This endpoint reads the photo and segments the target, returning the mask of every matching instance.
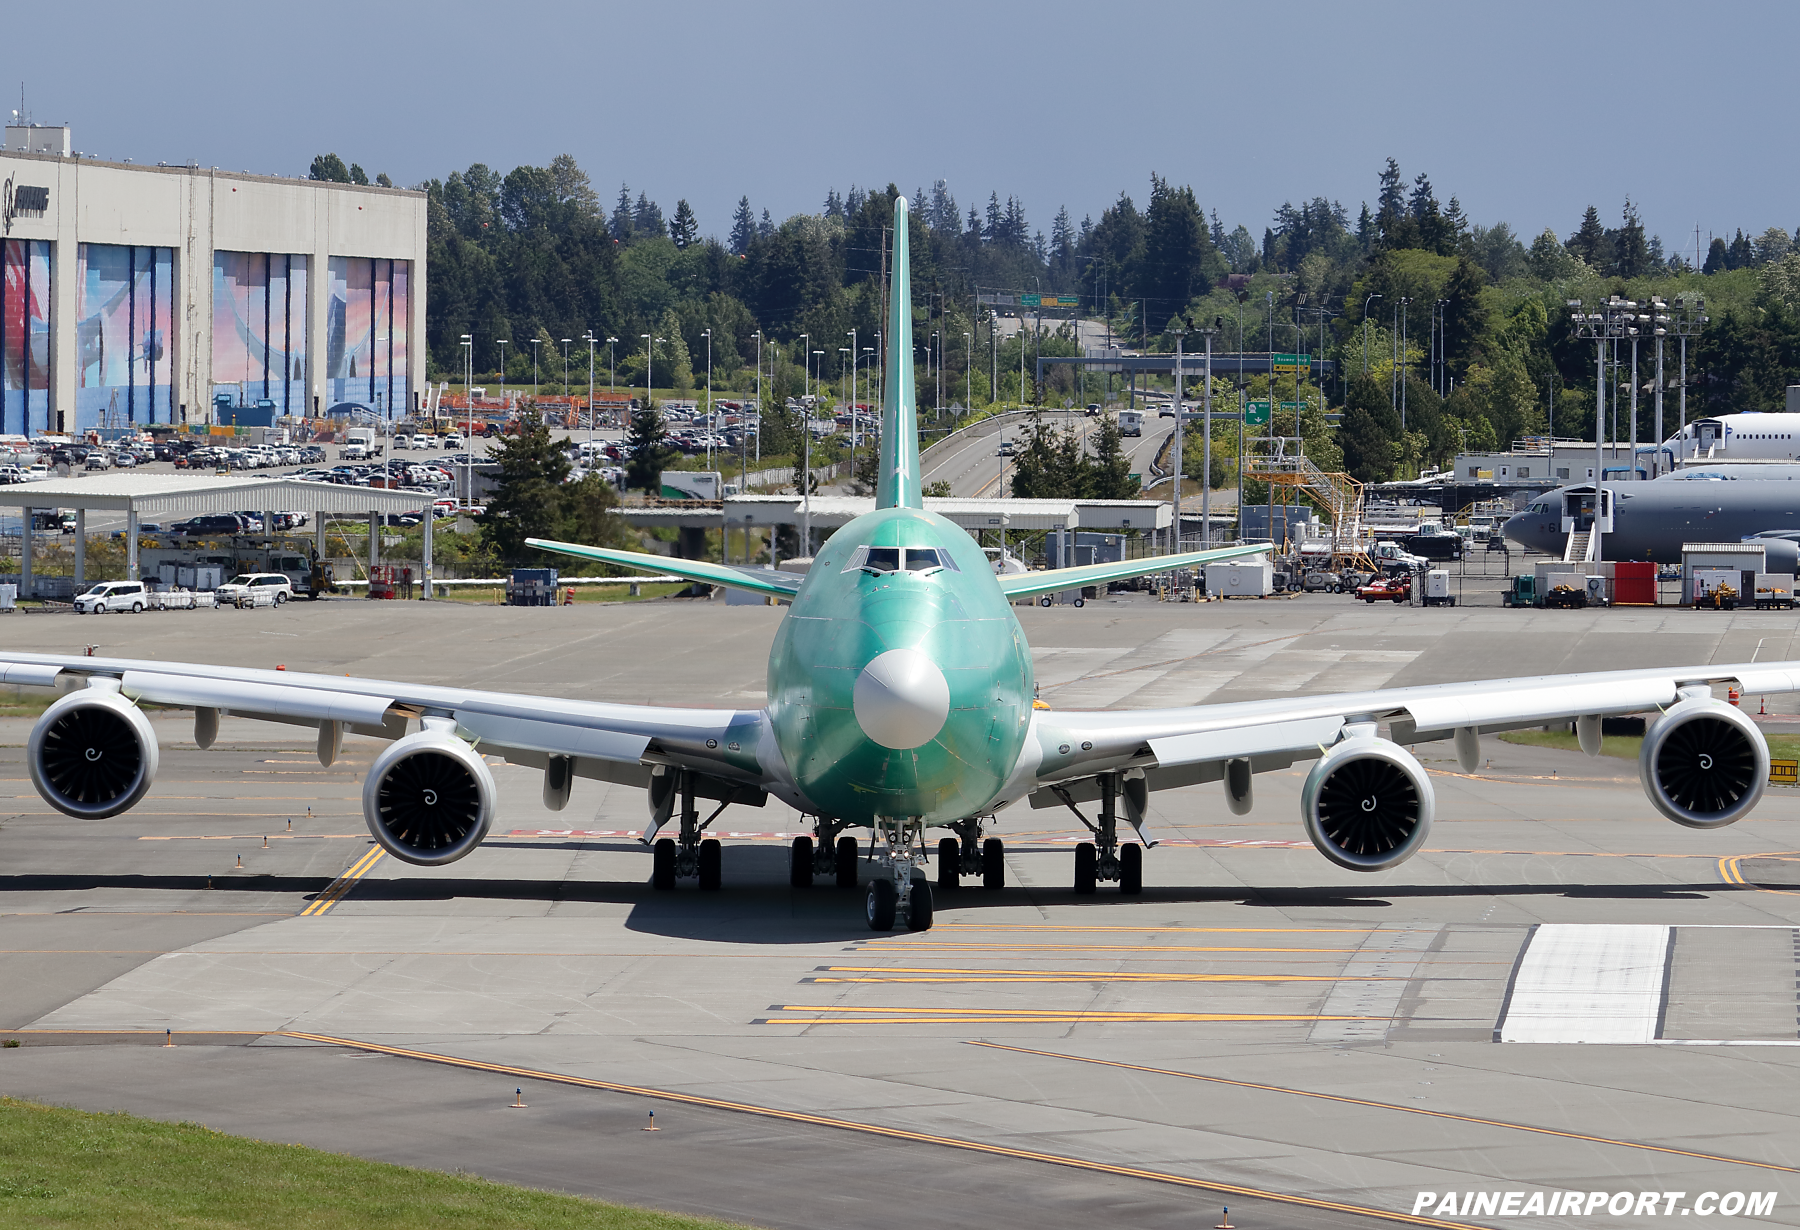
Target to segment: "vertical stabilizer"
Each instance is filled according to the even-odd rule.
[[[887,354],[884,387],[884,410],[880,446],[880,469],[876,495],[878,508],[901,507],[922,508],[920,484],[911,311],[909,244],[909,205],[905,197],[898,197],[894,206],[893,258],[888,325],[885,339]]]

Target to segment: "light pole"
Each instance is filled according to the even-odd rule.
[[[533,395],[534,407],[539,398],[539,353],[538,349],[541,339],[533,337],[530,343],[532,347],[533,375]]]
[[[653,343],[664,340],[647,334],[639,336],[646,342],[646,396],[643,409],[647,412],[651,405],[653,383],[652,379],[653,369]]]
[[[619,339],[610,336],[606,339],[609,349],[609,395],[616,401],[616,356],[614,348]]]
[[[714,423],[714,412],[712,390],[712,349],[711,344],[712,330],[708,328],[702,332],[707,341],[707,414],[706,418],[707,434],[707,471],[711,470],[713,449],[712,442]]]
[[[465,412],[472,437],[472,335],[461,335],[461,344],[465,350]],[[468,482],[465,478],[465,491]],[[465,472],[469,467],[465,466]],[[465,505],[467,500],[465,495]]]
[[[573,339],[565,338],[560,340],[564,350],[565,368],[565,377],[563,387],[565,399],[569,400],[572,409],[572,398],[570,394],[570,363],[568,347]]]
[[[582,336],[590,345],[589,395],[587,409],[589,457],[591,463],[593,456],[593,434],[595,418],[594,393],[595,349],[596,338],[591,329]]]
[[[757,431],[756,460],[760,465],[760,425],[764,412],[763,399],[762,334],[759,330],[754,332],[757,344],[756,362],[757,422]]]
[[[965,398],[965,413],[971,413],[973,408],[972,390],[973,334],[969,331],[965,331],[965,381],[966,385]]]
[[[854,328],[846,333],[851,340],[851,356],[852,368],[850,388],[850,409],[852,420],[851,447],[852,480],[855,474],[855,454],[860,441],[860,426],[861,420],[857,405],[857,366],[860,360],[860,352],[858,345],[857,330]]]
[[[1616,295],[1596,305],[1598,311],[1586,312],[1582,300],[1570,300],[1572,332],[1579,338],[1590,338],[1596,342],[1596,413],[1595,436],[1596,455],[1594,519],[1590,532],[1590,544],[1595,543],[1601,531],[1601,518],[1606,502],[1604,487],[1605,471],[1604,441],[1605,434],[1607,349],[1610,343],[1620,336],[1636,337],[1636,302],[1619,299]],[[1601,551],[1590,545],[1589,558],[1602,559]]]
[[[1186,325],[1177,314],[1167,329],[1175,337],[1176,351],[1173,370],[1174,380],[1174,420],[1173,543],[1172,554],[1180,552],[1182,529],[1181,507],[1182,503],[1184,426],[1183,421],[1183,402],[1184,394],[1183,347]]]
[[[1384,297],[1379,294],[1370,294],[1365,299],[1365,305],[1363,317],[1364,348],[1363,365],[1363,375],[1366,376],[1368,372],[1368,308],[1371,301],[1375,298]]]
[[[500,369],[499,373],[500,397],[503,413],[505,413],[506,402],[505,393],[506,379],[505,348],[508,343],[508,339],[497,339],[500,350]]]
[[[1210,508],[1211,424],[1212,410],[1211,367],[1213,342],[1220,330],[1220,322],[1216,317],[1214,325],[1203,327],[1200,331],[1205,341],[1205,356],[1203,398],[1203,445],[1202,504],[1203,513],[1202,540],[1203,549],[1210,549]]]
[[[1709,318],[1704,314],[1705,302],[1703,296],[1685,294],[1677,297],[1671,325],[1672,330],[1680,340],[1680,366],[1679,431],[1682,439],[1681,454],[1683,461],[1688,457],[1686,432],[1687,392],[1687,346],[1689,337],[1698,337]]]

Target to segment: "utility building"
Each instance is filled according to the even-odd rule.
[[[341,402],[362,403],[384,418],[404,415],[424,382],[426,199],[421,192],[311,181],[212,168],[104,162],[71,152],[67,127],[8,126],[0,161],[0,241],[3,251],[0,315],[0,436],[167,424],[267,425],[273,415],[317,416]]]

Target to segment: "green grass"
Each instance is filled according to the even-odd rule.
[[[0,1098],[0,1227],[137,1227],[269,1230],[364,1228],[475,1230],[526,1227],[542,1230],[717,1230],[727,1223],[602,1203],[584,1198],[529,1190],[475,1178],[388,1165],[306,1148],[234,1137],[191,1123],[169,1124],[118,1113],[97,1114]]]
[[[1501,733],[1496,737],[1507,743],[1572,751],[1580,751],[1576,735],[1567,731],[1520,730]],[[1602,739],[1601,755],[1636,760],[1639,756],[1643,738],[1635,736],[1607,736]],[[1800,759],[1800,735],[1765,735],[1772,759]]]

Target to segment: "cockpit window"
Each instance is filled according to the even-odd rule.
[[[846,572],[861,569],[876,573],[886,573],[902,571],[926,572],[940,568],[958,570],[949,552],[937,548],[866,546],[856,548],[844,568]]]

